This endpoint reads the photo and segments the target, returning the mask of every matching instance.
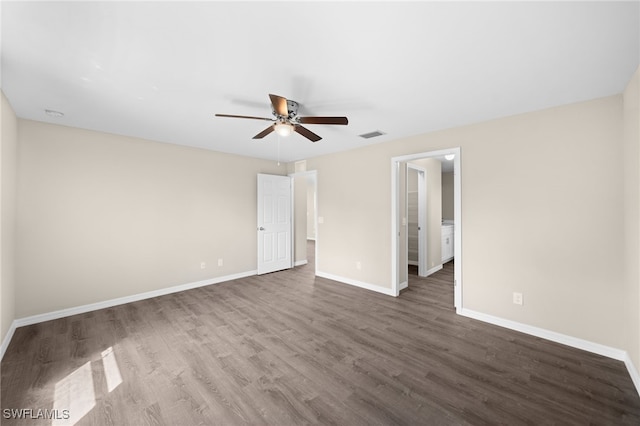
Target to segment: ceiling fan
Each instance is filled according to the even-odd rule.
[[[308,116],[304,117],[298,116],[298,103],[280,96],[269,94],[272,107],[272,113],[275,117],[274,119],[261,117],[225,114],[214,114],[218,117],[223,117],[253,119],[270,121],[274,123],[253,137],[253,139],[260,139],[274,131],[282,136],[287,136],[293,132],[297,132],[311,141],[316,142],[323,138],[301,125],[302,124],[348,125],[348,121],[347,117],[330,117]]]

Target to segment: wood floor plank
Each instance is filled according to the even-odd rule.
[[[287,271],[250,277],[24,327],[17,329],[1,364],[1,409],[51,409],[59,404],[55,390],[81,368],[90,368],[89,383],[74,383],[77,388],[92,389],[93,403],[76,425],[189,425],[193,424],[254,425],[397,425],[420,424],[455,425],[545,425],[640,425],[640,400],[623,363],[457,315],[453,307],[453,263],[427,278],[418,277],[415,268],[410,267],[409,286],[397,299],[314,276],[313,247],[310,243],[310,263]],[[52,421],[2,418],[2,425],[49,425]],[[106,363],[105,354],[115,357]]]

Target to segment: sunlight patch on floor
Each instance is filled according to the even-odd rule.
[[[109,347],[108,349],[102,352],[102,362],[107,384],[108,392],[111,392],[118,386],[122,383],[122,379],[118,365],[112,347]]]
[[[57,418],[52,418],[51,426],[73,426],[96,406],[96,394],[93,377],[93,369],[90,361],[84,364],[61,380],[55,386],[54,395],[53,412],[65,414]],[[123,382],[114,351],[112,346],[101,352],[101,359],[108,392],[112,392]]]
[[[54,402],[53,409],[61,411],[68,410],[69,415],[68,419],[61,418],[52,420],[52,426],[65,425],[74,425],[92,409],[96,404],[92,372],[91,363],[87,362],[61,380],[55,385]]]

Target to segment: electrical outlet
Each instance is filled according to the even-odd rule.
[[[201,266],[200,264],[201,269],[205,269],[206,267],[206,262],[202,261],[204,262],[201,262]]]
[[[219,258],[217,262],[217,263],[219,267],[223,266],[224,262],[223,264],[223,258]]]
[[[513,303],[517,305],[523,305],[523,295],[522,293],[514,292],[513,295]]]

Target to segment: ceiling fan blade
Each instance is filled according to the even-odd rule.
[[[289,115],[286,98],[280,96],[269,94],[269,95],[274,111],[279,115],[287,117]]]
[[[253,137],[253,139],[260,139],[264,137],[274,131],[274,126],[272,125],[267,128]]]
[[[273,119],[269,118],[260,117],[252,116],[235,115],[225,114],[215,114],[215,116],[220,117],[236,118],[253,119],[264,120],[269,121],[273,121]]]
[[[348,121],[347,117],[318,117],[311,116],[307,117],[299,117],[298,122],[305,124],[321,124],[342,125],[347,125]]]
[[[322,139],[321,137],[304,127],[299,125],[295,125],[294,128],[295,131],[313,142],[316,142]]]

